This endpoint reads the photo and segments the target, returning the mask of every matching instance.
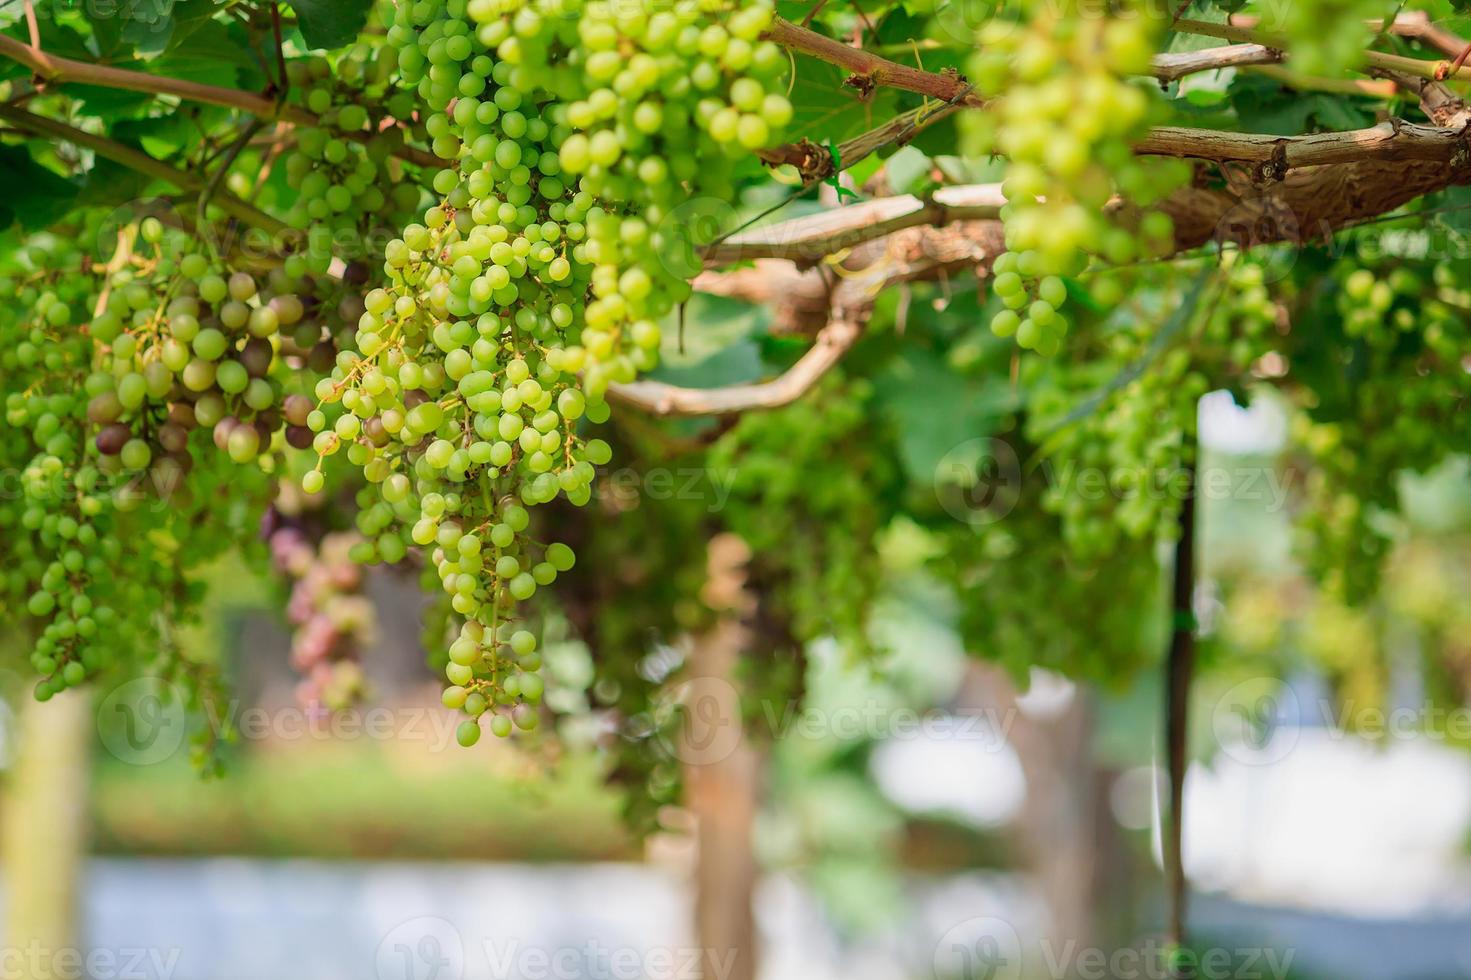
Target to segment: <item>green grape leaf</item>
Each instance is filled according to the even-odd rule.
[[[90,2],[82,5],[92,31],[98,54],[108,61],[120,61],[136,56],[149,57],[180,47],[222,7],[219,0],[110,0],[106,3]]]
[[[174,12],[175,0],[133,0],[117,5],[122,9],[112,15],[122,23],[118,38],[121,43],[129,45],[142,57],[160,54],[169,47],[175,29]]]
[[[879,171],[883,164],[883,159],[876,154],[871,154],[852,166],[848,167],[846,171],[855,186],[862,186]]]
[[[652,379],[689,388],[711,388],[757,381],[766,373],[758,345],[754,340],[745,339],[726,347],[697,362],[685,366],[661,365],[647,376]]]
[[[1199,87],[1195,87],[1184,93],[1179,101],[1186,111],[1210,109],[1228,103],[1229,99],[1226,86],[1218,89]]]
[[[77,202],[86,206],[113,207],[145,198],[152,180],[126,166],[99,157],[86,175]]]
[[[196,34],[212,25],[222,28],[226,25],[213,19],[215,14],[223,8],[224,0],[176,0],[173,17],[174,27],[169,43],[169,49],[175,49],[187,44],[193,45]],[[243,28],[236,22],[229,21],[228,29],[241,32],[243,39]],[[241,57],[246,57],[246,48],[242,45],[237,45]]]
[[[993,157],[983,158],[965,157],[946,154],[934,157],[934,164],[949,182],[960,184],[1000,182],[1005,178],[1006,164],[1002,159]]]
[[[903,45],[924,37],[928,20],[924,18],[916,16],[907,9],[907,5],[901,4],[889,12],[878,24],[871,46],[888,45]],[[887,55],[895,60],[910,60],[900,58],[891,51]]]
[[[1441,210],[1436,216],[1436,221],[1444,227],[1461,232],[1471,230],[1471,187],[1455,186],[1448,189],[1441,194],[1435,206]]]
[[[926,154],[914,146],[906,146],[900,148],[887,159],[885,169],[890,187],[895,194],[921,193],[932,184],[930,173],[933,166],[932,162]]]
[[[919,347],[904,347],[890,363],[875,388],[880,410],[895,430],[904,434],[899,449],[904,468],[914,482],[927,483],[933,479],[936,468],[948,453],[965,442],[992,435],[1000,418],[1015,405],[1015,394],[1006,375],[992,375],[980,378],[963,376],[952,370],[940,354]]]
[[[157,75],[231,88],[262,89],[267,81],[259,66],[251,56],[246,38],[237,25],[228,26],[221,22],[207,19],[188,23],[180,22],[175,33],[187,36],[188,40],[154,57],[118,60],[119,67]],[[156,99],[149,93],[75,84],[63,85],[65,91],[82,101],[88,113],[107,119],[134,117],[152,110]]]
[[[1233,81],[1228,92],[1231,103],[1243,127],[1248,130],[1286,136],[1297,135],[1320,129],[1339,131],[1363,127],[1372,124],[1373,116],[1350,101],[1320,93],[1306,94],[1290,92],[1271,79],[1259,75],[1239,74]]]
[[[662,333],[661,366],[655,372],[668,368],[691,367],[718,355],[724,350],[764,333],[769,325],[771,317],[769,308],[726,297],[697,293],[686,303],[684,337],[680,337],[677,311],[666,318],[661,324]],[[758,364],[755,376],[761,372]],[[735,380],[750,380],[746,377]]]
[[[144,115],[155,100],[150,94],[81,84],[68,83],[58,88],[79,102],[86,114],[109,120],[115,120]]]
[[[121,19],[113,13],[104,14],[101,8],[95,8],[89,4],[86,8],[87,18],[92,30],[93,40],[96,46],[98,55],[103,59],[111,61],[128,56],[129,52],[123,41],[122,32],[124,25]]]
[[[303,38],[309,47],[330,49],[343,46],[353,41],[365,24],[372,5],[372,0],[294,0],[292,5],[297,13],[299,28]]]
[[[795,22],[800,23],[815,4],[817,0],[779,0],[776,4],[776,12],[779,16]]]
[[[1226,91],[1197,92],[1193,91],[1178,98],[1168,100],[1166,104],[1173,118],[1193,127],[1226,130],[1242,128]]]
[[[804,58],[798,65],[798,79],[789,95],[795,112],[787,131],[819,142],[843,140],[880,125],[898,113],[899,99],[897,90],[886,88],[875,89],[865,101],[852,87],[843,84],[849,74],[833,65]]]
[[[9,194],[0,208],[0,223],[7,227],[16,222],[28,230],[45,228],[63,216],[76,202],[81,186],[36,163],[24,147],[0,145],[0,185],[13,188],[25,188],[24,193]]]
[[[953,114],[922,128],[907,145],[911,146],[924,152],[930,156],[936,156],[942,153],[954,152],[961,142],[957,126],[958,115]],[[936,108],[942,104],[937,101],[930,104]]]
[[[196,114],[192,109],[186,109],[164,116],[117,120],[110,133],[115,140],[137,148],[158,159],[169,159],[197,146],[198,131],[229,110],[211,108]]]
[[[252,57],[243,34],[238,35],[223,23],[211,20],[192,26],[188,42],[138,66],[142,70],[177,78],[236,87],[259,88],[264,86],[265,79],[258,64]]]

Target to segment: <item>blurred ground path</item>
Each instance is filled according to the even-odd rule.
[[[101,859],[90,861],[84,895],[83,924],[88,948],[113,954],[135,972],[112,974],[158,980],[487,980],[518,977],[527,980],[695,980],[688,899],[681,870],[638,865],[383,864],[245,859]],[[963,875],[920,884],[915,888],[914,919],[889,934],[841,938],[830,929],[812,898],[785,878],[766,879],[758,894],[758,921],[765,943],[764,978],[876,980],[929,974],[936,938],[952,925],[957,913],[1018,916],[1032,903],[1013,879],[996,875]]]
[[[106,859],[91,860],[84,895],[83,924],[88,949],[105,958],[95,976],[155,980],[482,980],[626,980],[694,980],[687,897],[679,869],[627,864],[562,865],[359,863],[225,859]],[[1025,936],[1036,922],[1036,896],[1017,878],[991,873],[910,880],[910,915],[888,931],[855,936],[833,930],[810,895],[788,878],[767,878],[758,893],[758,920],[764,942],[763,980],[892,980],[933,977],[940,940],[970,916],[987,923],[1003,918]],[[1266,944],[1293,953],[1294,976],[1343,980],[1451,980],[1471,976],[1471,909],[1460,908],[1439,919],[1377,920],[1266,908],[1200,895],[1195,904],[1196,934],[1226,948]]]

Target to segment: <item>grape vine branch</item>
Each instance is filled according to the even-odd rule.
[[[278,120],[296,125],[316,125],[318,117],[303,108],[257,93],[56,56],[0,33],[0,55],[27,67],[41,83],[75,83],[164,96],[240,110],[266,120]],[[423,166],[432,166],[438,162],[433,155],[412,147],[401,147],[396,152],[402,158]]]

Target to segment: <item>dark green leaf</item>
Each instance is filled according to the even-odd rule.
[[[372,5],[372,0],[294,0],[292,5],[297,14],[299,26],[303,38],[309,47],[330,49],[345,45],[353,41],[365,24]]]
[[[111,207],[142,199],[152,181],[147,177],[123,165],[99,158],[86,175],[77,203],[86,206]]]
[[[957,115],[952,114],[925,127],[909,144],[923,151],[930,156],[936,156],[942,153],[952,153],[962,144],[957,129]],[[937,101],[931,105],[940,105]]]
[[[148,57],[182,46],[200,25],[207,22],[222,7],[218,0],[91,0],[81,5],[92,29],[98,55],[112,62],[134,57]]]
[[[175,29],[174,12],[175,0],[125,0],[119,5],[122,9],[120,14],[121,28],[119,36],[122,45],[130,45],[141,57],[160,54],[168,47]]]
[[[123,68],[223,87],[257,90],[264,88],[266,80],[257,62],[252,58],[242,28],[215,20],[197,19],[177,21],[174,30],[176,43],[187,37],[187,42],[173,44],[162,54],[149,58],[119,59],[116,64]],[[126,118],[143,114],[156,102],[151,94],[91,86],[68,84],[64,89],[82,102],[87,113],[107,119]],[[185,5],[181,4],[176,10],[182,12]]]
[[[24,190],[20,193],[8,194],[0,208],[0,222],[7,226],[17,220],[27,231],[44,228],[56,221],[74,205],[80,189],[79,185],[36,163],[24,147],[0,145],[0,186]]]
[[[39,26],[43,50],[64,57],[89,60],[93,57],[87,46],[85,37],[70,25],[60,25],[49,19],[40,19]],[[30,73],[28,69],[16,62],[6,59],[0,59],[0,79],[28,77]],[[29,38],[25,28],[12,26],[4,32],[10,36],[29,45]]]
[[[1258,75],[1240,74],[1233,81],[1229,90],[1230,100],[1243,127],[1247,130],[1285,136],[1298,135],[1321,129],[1340,130],[1358,128],[1372,123],[1372,116],[1350,99],[1318,93],[1308,94],[1293,92],[1274,80]]]

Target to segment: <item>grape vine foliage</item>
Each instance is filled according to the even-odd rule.
[[[1273,403],[1289,421],[1275,465],[1306,475],[1291,498],[1299,564],[1342,606],[1369,602],[1392,548],[1398,472],[1429,470],[1468,446],[1465,260],[1436,248],[1471,183],[1448,37],[1357,3],[1297,4],[1285,23],[1226,21],[1226,4],[1196,3],[1197,22],[1144,1],[1025,0],[1005,5],[894,0],[858,5],[766,0],[353,0],[331,5],[247,1],[95,10],[48,4],[0,22],[0,226],[0,467],[0,593],[36,699],[154,675],[203,715],[227,674],[184,641],[220,559],[238,554],[278,581],[303,703],[335,711],[375,693],[360,656],[381,626],[367,588],[375,575],[417,575],[427,592],[422,639],[460,743],[556,729],[569,714],[600,712],[624,738],[607,751],[660,795],[673,783],[657,720],[680,672],[659,658],[737,611],[761,647],[743,684],[756,697],[799,696],[806,647],[829,639],[858,657],[882,657],[870,613],[913,582],[944,593],[965,648],[1024,676],[1040,666],[1119,685],[1160,659],[1167,638],[1195,621],[1163,599],[1189,491],[1200,467],[1198,399],[1216,389]],[[707,545],[734,535],[749,549],[740,597],[708,589]],[[565,652],[588,650],[593,674],[574,684]],[[213,767],[215,736],[202,732],[195,749]]]

